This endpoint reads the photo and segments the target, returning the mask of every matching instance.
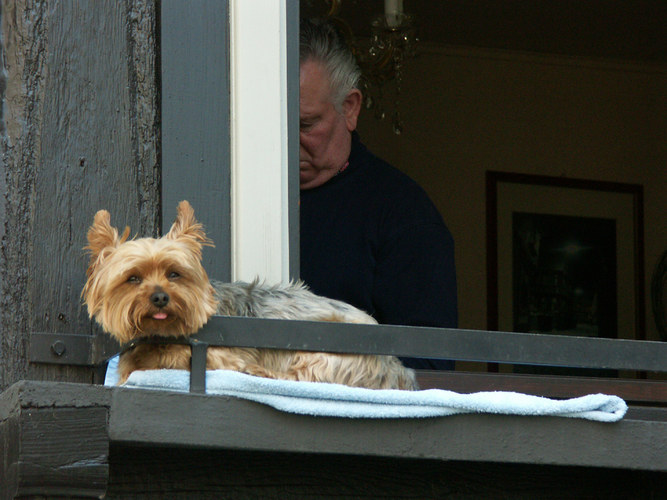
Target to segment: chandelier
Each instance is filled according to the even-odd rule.
[[[371,34],[368,40],[355,37],[349,24],[338,15],[342,0],[329,0],[330,6],[327,16],[340,28],[358,62],[362,72],[360,88],[364,96],[364,107],[368,110],[372,110],[376,119],[383,120],[390,114],[392,130],[397,136],[402,133],[404,127],[400,112],[400,100],[402,89],[404,65],[405,61],[415,56],[418,41],[413,16],[403,11],[403,0],[384,0],[384,13],[374,16],[371,20]]]

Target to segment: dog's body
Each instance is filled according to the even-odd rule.
[[[121,236],[110,224],[108,211],[98,212],[88,234],[91,257],[87,281],[82,293],[90,315],[122,344],[149,335],[177,336],[195,334],[212,314],[220,315],[376,324],[372,317],[349,304],[315,295],[300,283],[272,286],[255,283],[232,283],[210,282],[201,264],[201,247],[209,243],[188,202],[180,202],[176,221],[167,235],[159,239],[151,238],[128,240],[129,228]],[[314,352],[245,348],[209,347],[206,366],[211,369],[228,369],[271,378],[328,382],[378,389],[417,389],[414,372],[404,367],[397,358],[391,356],[330,354]],[[122,355],[119,364],[120,383],[124,382],[132,371],[161,368],[190,369],[190,347],[181,345],[160,345],[142,344]]]

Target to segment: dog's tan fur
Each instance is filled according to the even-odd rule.
[[[257,283],[227,283],[211,282],[201,264],[202,245],[210,245],[201,225],[195,219],[193,210],[186,200],[179,204],[177,217],[168,234],[161,238],[143,238],[128,240],[129,227],[120,236],[118,230],[110,225],[110,214],[103,210],[98,212],[88,233],[90,262],[87,273],[88,278],[82,293],[89,315],[122,344],[144,336],[178,336],[195,334],[213,314],[222,315],[362,323],[377,323],[371,316],[345,303],[315,295],[300,283],[286,285],[268,286]],[[397,358],[390,356],[332,354],[312,352],[243,348],[209,347],[206,366],[210,369],[229,369],[263,377],[336,383],[378,389],[382,388],[417,389],[414,372],[404,367]],[[160,345],[142,344],[122,355],[119,364],[120,383],[125,382],[132,371],[162,368],[190,369],[190,348],[182,345]]]

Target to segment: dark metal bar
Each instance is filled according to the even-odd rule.
[[[202,394],[206,392],[206,360],[208,344],[198,341],[194,341],[190,343],[191,351],[190,387],[190,392]]]
[[[29,361],[37,363],[58,364],[86,366],[94,366],[100,364],[119,352],[120,346],[118,342],[110,336],[102,333],[92,335],[59,333],[32,332],[30,336],[29,353]]]
[[[546,334],[521,333],[383,325],[369,325],[229,317],[212,317],[196,337],[213,345],[221,343],[228,346],[253,346],[299,350],[313,350],[329,352],[347,352],[488,362],[590,368],[667,372],[667,344],[662,342],[563,336]]]
[[[93,350],[91,360],[91,365],[99,365],[106,362],[109,359],[115,355],[120,351],[120,344],[111,336],[99,330],[99,333],[94,336],[95,340],[93,343]]]
[[[385,354],[409,357],[442,358],[455,360],[585,368],[667,372],[667,343],[660,342],[561,336],[557,335],[382,325],[369,325],[215,316],[195,335],[179,342],[186,344],[193,340],[232,347],[257,347],[329,352],[371,354]],[[51,334],[32,334],[30,350],[31,361],[70,364],[99,364],[121,349],[106,335],[99,337]],[[65,343],[66,352],[58,357],[51,348],[59,339]],[[84,355],[83,351],[92,345],[98,346],[94,354]]]
[[[95,336],[86,335],[47,333],[34,332],[30,335],[29,354],[29,362],[56,364],[79,365],[92,365],[91,360]]]

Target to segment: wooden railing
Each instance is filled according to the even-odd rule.
[[[618,395],[631,402],[646,404],[667,405],[667,380],[643,380],[646,373],[667,374],[667,342],[640,341],[541,334],[383,325],[352,324],[215,316],[194,336],[168,341],[190,344],[193,348],[192,391],[203,392],[206,347],[217,345],[236,347],[258,347],[345,353],[386,354],[407,357],[421,357],[493,363],[628,371],[636,373],[636,378],[603,378],[448,372],[419,372],[420,386],[424,388],[445,388],[462,392],[485,390],[510,390],[553,397],[568,397],[595,392],[605,392]],[[33,334],[31,338],[31,362],[98,365],[120,350],[120,346],[106,335],[96,336]]]

